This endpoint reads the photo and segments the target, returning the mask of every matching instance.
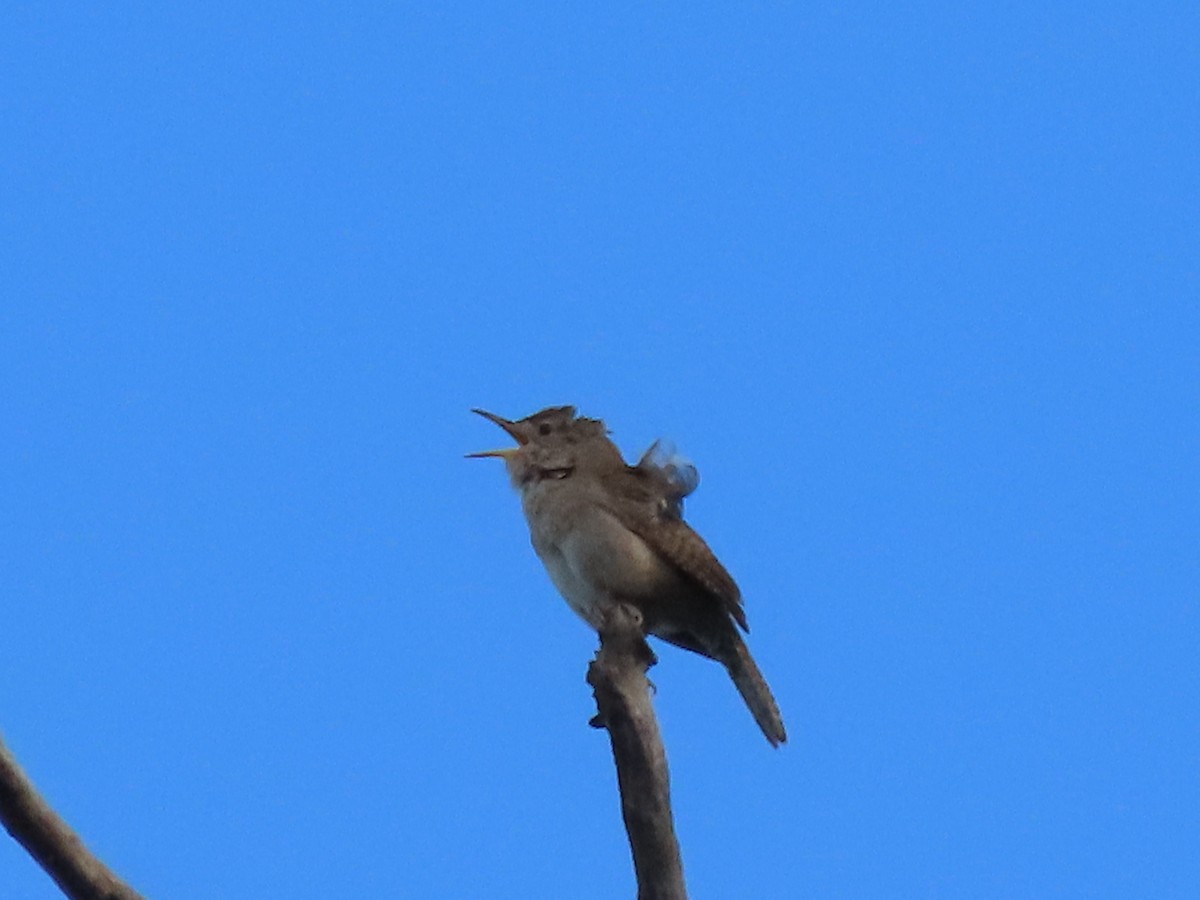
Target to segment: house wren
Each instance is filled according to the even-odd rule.
[[[555,585],[572,609],[593,627],[600,629],[607,610],[622,601],[639,609],[647,633],[723,664],[767,739],[774,747],[787,739],[778,705],[737,629],[748,630],[738,586],[701,537],[682,520],[683,499],[698,485],[696,469],[655,443],[634,467],[627,465],[602,421],[577,416],[574,406],[550,407],[516,422],[482,410],[474,411],[503,428],[519,444],[515,448],[475,453],[468,456],[503,458],[515,489],[519,491],[535,549]]]

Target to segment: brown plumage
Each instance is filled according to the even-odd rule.
[[[519,447],[470,455],[502,457],[521,497],[533,544],[557,588],[574,610],[596,628],[602,621],[605,609],[617,602],[630,602],[642,613],[647,633],[723,663],[769,742],[776,746],[787,739],[777,703],[737,629],[748,630],[739,587],[703,539],[682,519],[683,499],[695,489],[698,479],[695,468],[655,444],[634,467],[626,464],[601,421],[576,416],[574,407],[551,407],[515,422],[476,409],[515,438]]]

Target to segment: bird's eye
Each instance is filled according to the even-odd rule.
[[[550,434],[552,429],[549,423],[541,423],[538,430],[540,435],[545,436]]]

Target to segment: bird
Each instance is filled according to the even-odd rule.
[[[494,457],[503,459],[513,486],[520,495],[533,546],[554,585],[574,612],[599,632],[608,611],[621,602],[631,605],[640,613],[645,633],[723,664],[768,742],[777,747],[788,739],[779,706],[740,633],[749,631],[739,587],[702,537],[683,520],[683,501],[699,484],[697,468],[660,441],[651,446],[635,465],[629,465],[611,439],[604,421],[578,415],[575,406],[554,406],[515,421],[481,409],[471,410],[502,428],[518,446],[466,454],[471,458]]]

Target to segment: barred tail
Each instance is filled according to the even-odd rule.
[[[787,737],[780,710],[766,681],[750,654],[748,647],[739,635],[731,630],[733,641],[728,652],[722,655],[722,661],[757,723],[771,745],[776,747],[785,742]]]

